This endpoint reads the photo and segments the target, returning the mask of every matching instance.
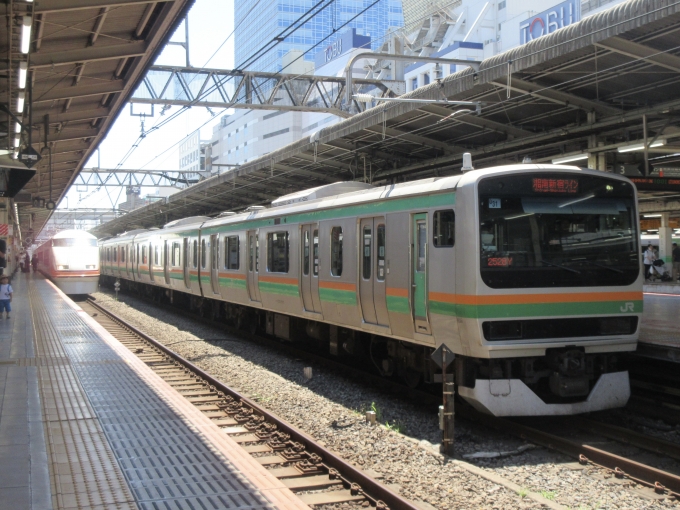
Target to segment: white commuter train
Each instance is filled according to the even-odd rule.
[[[35,253],[38,258],[38,270],[50,279],[60,289],[67,294],[88,294],[98,291],[99,275],[99,254],[96,237],[82,230],[66,230],[58,233],[37,248]]]
[[[443,343],[456,354],[454,369],[459,395],[478,409],[496,415],[554,415],[587,412],[626,405],[630,392],[624,352],[636,350],[642,306],[642,282],[636,189],[625,177],[568,166],[544,165],[515,165],[470,171],[463,174],[378,187],[357,183],[338,183],[282,197],[268,206],[215,218],[197,217],[175,221],[160,229],[131,232],[100,242],[103,279],[123,279],[123,285],[162,299],[182,300],[190,307],[289,340],[312,338],[325,343],[332,354],[370,358],[384,375],[398,374],[411,383],[434,381],[438,368],[429,356]]]

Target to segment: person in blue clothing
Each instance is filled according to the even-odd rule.
[[[0,315],[4,312],[6,312],[6,319],[10,319],[11,305],[10,305],[12,298],[13,290],[9,282],[8,276],[2,275],[0,278]]]

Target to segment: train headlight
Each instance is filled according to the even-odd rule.
[[[88,269],[96,269],[96,266],[94,265],[86,265],[85,268]]]
[[[68,270],[69,268],[69,266],[67,265],[59,265],[57,266],[58,270]]]

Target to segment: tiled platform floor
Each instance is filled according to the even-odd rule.
[[[92,509],[125,508],[240,508],[244,509],[307,508],[282,484],[224,434],[212,422],[183,399],[147,367],[39,275],[17,274],[13,279],[14,294],[12,319],[0,319],[0,508],[32,509],[85,508]]]

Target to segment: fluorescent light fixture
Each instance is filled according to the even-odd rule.
[[[589,155],[588,153],[576,153],[578,154],[573,154],[553,159],[552,160],[552,164],[559,164],[588,159]]]
[[[24,92],[20,92],[18,93],[17,102],[17,106],[16,111],[20,113],[22,113],[24,109],[25,96]]]
[[[5,155],[7,155],[11,153],[11,151],[6,149],[0,149],[0,156]]]
[[[391,102],[418,103],[434,103],[454,105],[471,106],[476,108],[481,106],[484,103],[473,101],[451,101],[443,99],[418,99],[395,97],[379,97],[368,94],[353,94],[352,98],[360,102],[382,101]]]
[[[22,127],[19,123],[16,123],[15,126],[15,133],[17,133],[17,134],[21,133]]]
[[[31,37],[32,16],[23,16],[22,28],[21,35],[21,52],[25,54],[29,53]]]
[[[644,143],[636,143],[638,144],[627,145],[619,147],[617,150],[620,153],[635,151],[639,151],[644,150]],[[666,144],[666,139],[659,139],[653,143],[648,146],[648,148],[653,148],[662,146]]]
[[[646,218],[651,218],[662,217],[662,214],[644,214],[643,217]]]
[[[20,62],[19,65],[19,74],[18,72],[19,80],[19,89],[25,89],[26,85],[27,77],[27,62]]]
[[[14,139],[14,143],[13,147],[15,148],[19,148],[20,146],[20,137],[18,136],[17,135]]]

